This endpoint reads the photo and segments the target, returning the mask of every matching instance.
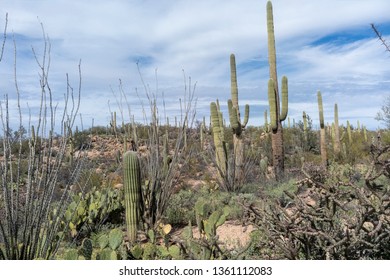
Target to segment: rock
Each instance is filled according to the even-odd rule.
[[[123,184],[119,183],[117,184],[115,184],[114,187],[116,189],[122,189],[123,188]]]

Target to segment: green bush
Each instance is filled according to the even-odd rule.
[[[259,198],[254,193],[258,191],[259,187],[254,184],[250,185],[246,185],[244,188],[245,193],[238,193],[240,194],[211,190],[205,187],[197,191],[189,190],[182,190],[172,196],[166,214],[166,223],[173,225],[187,225],[190,220],[192,224],[196,224],[196,220],[194,207],[197,201],[202,200],[207,201],[207,212],[210,214],[218,209],[221,209],[228,205],[230,212],[228,219],[235,220],[241,220],[243,215],[244,211],[239,202],[244,198],[248,201],[254,201]]]
[[[89,234],[89,232],[96,230],[106,223],[116,224],[117,223],[123,223],[123,219],[122,214],[124,210],[124,195],[122,190],[106,188],[100,189],[93,187],[91,190],[85,193],[79,193],[74,195],[65,212],[62,223],[62,230],[66,235],[72,239],[81,237]],[[54,217],[57,210],[55,206],[52,212],[52,217]]]
[[[169,206],[167,208],[165,216],[166,216],[166,223],[173,225],[187,225],[190,220],[192,224],[196,222],[195,215],[194,206],[196,202],[198,196],[194,191],[190,190],[182,190],[172,196],[169,202]]]
[[[286,179],[286,181],[276,182],[278,181],[271,181],[267,183],[264,187],[263,192],[264,190],[264,195],[266,198],[270,198],[278,201],[285,205],[291,199],[286,195],[285,191],[292,193],[297,192],[298,188],[295,177],[291,179]]]

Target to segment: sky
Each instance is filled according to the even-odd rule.
[[[260,126],[264,124],[264,111],[268,110],[267,83],[269,76],[266,25],[266,0],[159,0],[112,0],[77,1],[53,0],[1,0],[0,11],[0,35],[4,29],[6,13],[8,13],[8,34],[0,67],[0,95],[9,95],[12,121],[17,121],[15,94],[14,56],[16,47],[16,74],[24,120],[28,119],[28,112],[34,117],[40,101],[39,80],[39,66],[34,57],[33,48],[39,62],[43,59],[44,40],[43,33],[50,39],[50,62],[49,81],[54,100],[61,110],[67,86],[67,75],[73,88],[77,91],[79,78],[78,66],[80,61],[82,75],[80,112],[84,126],[110,124],[110,112],[116,111],[120,119],[121,89],[125,94],[131,111],[123,108],[123,120],[128,122],[133,114],[137,122],[143,122],[142,106],[146,104],[143,80],[151,94],[155,94],[160,102],[164,99],[165,111],[160,106],[159,115],[164,119],[167,114],[171,121],[180,114],[179,100],[195,85],[196,115],[198,119],[209,116],[210,102],[218,99],[227,120],[227,101],[230,97],[230,54],[234,53],[236,58],[239,93],[239,103],[243,112],[245,104],[250,104],[250,116],[249,125]],[[390,54],[376,37],[370,26],[373,22],[390,43],[390,0],[329,0],[325,1],[309,0],[273,0],[273,4],[278,76],[280,84],[281,76],[286,75],[289,81],[289,118],[300,122],[303,110],[312,118],[314,126],[318,126],[317,90],[321,91],[324,104],[325,122],[332,123],[334,103],[338,104],[340,122],[345,124],[348,119],[355,126],[357,121],[371,129],[384,127],[375,117],[386,97],[390,95]]]

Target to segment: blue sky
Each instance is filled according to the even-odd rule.
[[[2,31],[7,11],[9,19],[8,26],[9,33],[14,35],[17,47],[17,74],[24,105],[28,102],[30,108],[38,104],[38,69],[31,51],[31,46],[41,55],[43,43],[40,22],[42,22],[51,42],[51,58],[50,81],[56,99],[61,100],[66,88],[66,72],[77,87],[79,59],[82,59],[82,97],[80,111],[86,126],[94,119],[95,124],[108,125],[110,117],[108,103],[112,111],[118,111],[113,91],[118,94],[119,78],[122,82],[133,113],[142,122],[141,104],[135,89],[139,88],[139,96],[144,97],[136,63],[138,62],[144,79],[154,90],[156,82],[155,75],[157,69],[159,93],[164,92],[167,113],[171,118],[179,112],[178,101],[184,94],[183,70],[196,83],[197,118],[209,115],[209,104],[218,97],[226,112],[226,103],[230,96],[230,80],[229,57],[232,52],[236,55],[240,103],[242,107],[247,103],[251,105],[250,125],[258,126],[264,124],[263,113],[268,107],[266,86],[268,78],[266,20],[266,0],[179,0],[85,1],[43,0],[28,1],[3,0],[0,9],[0,27]],[[386,39],[390,40],[390,0],[330,0],[324,1],[302,0],[273,0],[279,81],[284,74],[289,78],[289,119],[301,120],[302,111],[306,111],[318,126],[318,116],[316,91],[321,90],[324,102],[325,122],[333,122],[333,103],[338,103],[340,120],[343,124],[349,119],[353,125],[358,120],[372,130],[382,126],[374,118],[386,96],[390,95],[390,55],[380,43],[370,28],[370,23],[375,23]],[[9,35],[3,60],[0,64],[0,94],[14,95],[13,74],[13,41]],[[125,113],[125,122],[131,118]]]

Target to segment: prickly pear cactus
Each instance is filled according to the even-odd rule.
[[[97,244],[100,249],[103,249],[107,247],[109,243],[109,239],[107,235],[106,234],[102,234],[98,236],[97,240]]]
[[[82,242],[81,248],[80,251],[81,255],[87,260],[91,260],[92,259],[92,255],[93,247],[92,240],[88,238],[85,238]]]
[[[76,249],[68,249],[70,250],[66,250],[64,256],[64,260],[78,260],[79,258],[78,250]]]
[[[118,259],[118,255],[117,252],[109,248],[105,248],[98,253],[96,257],[97,260],[116,260]]]
[[[109,247],[113,250],[117,250],[122,243],[123,239],[123,235],[122,230],[121,230],[117,228],[116,229],[112,229],[109,233],[108,238],[109,243]]]

